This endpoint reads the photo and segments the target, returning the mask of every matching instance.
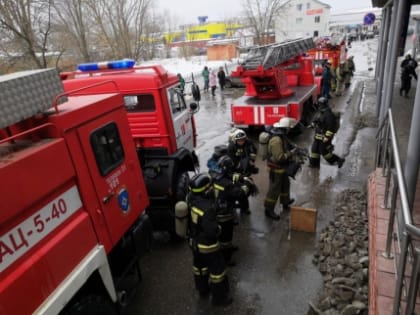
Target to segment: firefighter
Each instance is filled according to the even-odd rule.
[[[254,166],[257,154],[257,149],[253,142],[248,138],[245,132],[241,129],[235,129],[232,133],[228,146],[227,153],[234,163],[235,167],[235,171],[244,175],[247,176],[258,173],[258,168]]]
[[[229,284],[226,272],[226,266],[224,258],[220,248],[219,238],[220,232],[220,227],[218,224],[216,215],[215,196],[211,176],[207,173],[200,173],[193,176],[190,181],[187,199],[190,215],[190,233],[189,231],[190,244],[193,254],[193,268],[195,284],[196,288],[199,292],[201,297],[206,297],[210,292],[212,296],[212,303],[215,305],[227,305],[231,303],[232,299],[229,295]]]
[[[334,147],[332,144],[332,140],[338,129],[338,119],[334,113],[333,113],[328,104],[328,99],[324,97],[320,97],[318,101],[318,111],[314,117],[313,126],[315,129],[315,133],[309,160],[309,166],[313,168],[320,168],[320,154],[330,165],[336,164],[340,169],[346,159],[340,157],[333,153]]]
[[[323,96],[328,98],[332,97],[330,95],[331,84],[332,76],[330,66],[331,68],[331,63],[327,60],[326,60],[323,65],[322,76],[322,81],[321,96]]]
[[[335,92],[336,96],[341,96],[342,92],[342,88],[344,80],[344,71],[345,66],[344,63],[341,63],[337,66],[336,71],[336,88]]]
[[[209,172],[212,178],[214,185],[216,199],[217,213],[217,220],[221,228],[221,233],[219,237],[222,252],[226,262],[230,267],[236,264],[231,260],[233,252],[239,248],[232,244],[233,233],[235,222],[235,209],[237,200],[246,200],[248,203],[247,192],[249,191],[248,187],[233,181],[233,170],[234,164],[228,154],[220,157],[217,163],[217,169]]]
[[[350,56],[346,61],[344,64],[344,72],[343,70],[344,78],[343,77],[344,81],[345,88],[349,88],[351,84],[351,79],[355,70],[355,65],[353,60],[353,56]]]
[[[296,149],[291,144],[287,137],[287,134],[291,126],[289,118],[283,116],[279,122],[275,123],[270,131],[272,135],[268,143],[267,152],[267,165],[269,169],[269,186],[264,203],[265,211],[266,216],[274,220],[279,220],[280,216],[274,211],[277,200],[280,199],[284,212],[290,210],[290,206],[295,200],[290,198],[290,181],[286,171],[289,161],[292,157]]]
[[[331,78],[330,85],[330,91],[334,92],[336,91],[337,81],[336,72],[336,68],[333,64],[330,68]]]

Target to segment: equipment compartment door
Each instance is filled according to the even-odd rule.
[[[124,112],[120,110],[104,116],[79,128],[78,133],[89,170],[101,207],[98,211],[103,212],[113,245],[115,244],[145,209],[148,205],[147,194],[133,142]]]

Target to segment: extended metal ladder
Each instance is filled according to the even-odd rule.
[[[291,58],[304,53],[310,49],[316,47],[312,38],[306,38],[304,39],[296,39],[274,44],[259,46],[251,48],[246,59],[242,64],[243,69],[248,70],[256,69],[258,66],[262,65],[265,70],[269,69],[290,59]]]

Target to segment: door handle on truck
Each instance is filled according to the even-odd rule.
[[[105,205],[107,203],[113,198],[114,194],[112,191],[108,196],[103,197],[102,201]]]

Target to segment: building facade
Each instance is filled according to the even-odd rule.
[[[283,4],[280,12],[275,21],[275,30],[276,42],[281,42],[285,40],[303,37],[317,37],[329,35],[328,25],[330,16],[330,11],[331,7],[329,5],[317,0],[289,0]]]

